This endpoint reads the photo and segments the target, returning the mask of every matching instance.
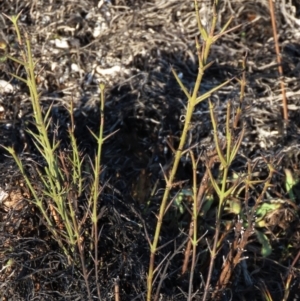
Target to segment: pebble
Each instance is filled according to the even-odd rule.
[[[8,82],[4,80],[0,80],[0,93],[12,93],[14,89],[12,85]]]

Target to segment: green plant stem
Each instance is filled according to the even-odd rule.
[[[197,79],[193,94],[188,101],[187,111],[186,116],[185,122],[179,146],[176,152],[175,159],[169,178],[167,180],[166,187],[162,201],[160,207],[154,238],[152,243],[150,247],[150,261],[148,274],[147,285],[148,290],[147,293],[147,301],[151,301],[152,284],[154,268],[155,259],[155,255],[157,248],[160,232],[165,211],[168,199],[173,183],[182,154],[186,139],[187,134],[189,129],[192,116],[194,110],[197,97],[197,92],[199,89],[200,85],[203,75],[202,69],[199,68]]]
[[[230,22],[225,25],[220,34],[214,37],[214,33],[216,24],[216,14],[214,11],[214,17],[209,35],[201,24],[197,0],[195,0],[195,8],[199,30],[204,41],[202,49],[197,39],[196,40],[196,45],[198,56],[198,60],[199,64],[197,77],[192,95],[190,95],[174,71],[172,71],[178,83],[184,92],[188,99],[184,125],[178,149],[176,150],[174,162],[170,174],[165,175],[166,186],[163,197],[161,202],[153,241],[150,245],[150,257],[148,274],[147,279],[147,301],[151,301],[151,298],[155,260],[155,255],[157,250],[158,242],[162,225],[163,219],[167,205],[170,192],[173,186],[173,183],[184,148],[186,141],[187,134],[190,128],[191,121],[195,107],[197,104],[206,99],[213,93],[229,82],[229,81],[226,82],[213,89],[197,98],[197,96],[202,80],[204,72],[212,63],[207,63],[209,52],[212,44],[224,33]]]
[[[239,184],[239,181],[236,181],[232,186],[227,189],[227,182],[229,171],[230,166],[235,158],[241,143],[243,137],[244,129],[241,134],[234,144],[231,129],[230,119],[231,113],[231,108],[230,103],[227,104],[226,125],[226,155],[223,154],[223,148],[217,134],[218,129],[216,119],[214,115],[213,108],[212,104],[210,102],[210,112],[214,133],[214,140],[221,165],[223,173],[221,184],[221,189],[216,181],[213,177],[211,170],[207,167],[211,182],[218,196],[219,203],[217,212],[216,217],[216,225],[213,246],[210,250],[211,255],[209,269],[204,291],[203,300],[204,301],[207,299],[211,279],[218,247],[219,238],[221,229],[221,221],[223,209],[226,200],[233,192]]]
[[[94,252],[95,274],[97,286],[97,292],[99,300],[101,300],[99,283],[98,278],[98,267],[99,263],[98,254],[98,245],[99,241],[98,226],[98,212],[97,208],[99,197],[100,192],[99,188],[100,180],[100,175],[101,167],[100,163],[101,161],[102,147],[105,139],[103,138],[104,130],[104,114],[105,98],[104,94],[105,88],[104,84],[100,84],[100,94],[101,92],[100,101],[100,127],[98,136],[94,134],[94,133],[90,131],[94,137],[97,141],[98,148],[97,149],[97,153],[95,157],[94,172],[94,179],[91,196],[89,202],[92,206],[92,214],[91,218],[93,227],[92,228],[92,232],[91,236],[94,241]]]
[[[9,55],[6,44],[0,43],[0,49],[4,55],[0,58],[2,62],[9,59],[23,66],[26,72],[26,78],[22,78],[15,74],[10,74],[28,86],[33,114],[35,130],[27,130],[36,148],[45,161],[44,167],[35,166],[43,187],[42,191],[37,192],[22,163],[12,147],[4,147],[12,156],[24,178],[33,199],[32,201],[40,211],[45,221],[47,227],[69,260],[69,264],[78,264],[77,254],[79,253],[83,275],[87,291],[88,299],[92,301],[92,295],[89,284],[89,273],[85,264],[86,256],[85,248],[86,244],[83,229],[88,218],[89,220],[91,239],[93,243],[94,254],[93,258],[98,300],[101,300],[99,280],[99,251],[98,247],[100,234],[98,230],[98,222],[101,215],[98,212],[99,196],[101,192],[100,185],[101,160],[102,148],[105,139],[109,137],[103,138],[104,132],[104,85],[100,83],[100,110],[101,114],[99,134],[97,135],[90,131],[96,140],[98,148],[93,162],[88,162],[87,166],[93,170],[93,179],[88,187],[86,208],[85,212],[79,211],[78,200],[82,195],[84,189],[83,184],[88,181],[83,176],[83,170],[86,166],[86,157],[81,158],[74,131],[75,127],[73,112],[73,102],[69,111],[71,119],[71,125],[68,131],[72,150],[71,155],[67,155],[64,151],[58,150],[59,145],[54,134],[52,142],[49,136],[49,129],[52,124],[51,116],[52,104],[44,115],[41,104],[35,74],[35,63],[33,57],[30,40],[28,34],[24,32],[25,44],[23,43],[18,25],[19,12],[18,16],[7,17],[13,23],[21,50],[21,60]],[[77,217],[83,215],[81,219]]]

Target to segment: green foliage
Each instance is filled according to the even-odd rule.
[[[271,248],[270,242],[267,236],[262,231],[256,230],[255,232],[259,242],[262,246],[261,251],[262,256],[265,257],[269,256],[270,255],[272,251],[272,246]]]
[[[98,280],[98,226],[99,214],[97,205],[101,191],[100,187],[101,161],[102,146],[106,138],[103,138],[104,122],[104,85],[100,83],[100,109],[101,115],[98,135],[90,131],[91,135],[96,139],[98,147],[95,158],[91,160],[80,153],[74,133],[75,126],[73,116],[73,103],[68,109],[71,121],[68,132],[71,143],[71,153],[66,153],[59,151],[60,142],[55,140],[55,136],[51,142],[48,134],[51,123],[52,104],[44,115],[42,111],[41,104],[36,82],[35,71],[36,64],[33,60],[30,41],[26,32],[24,33],[25,39],[25,48],[17,22],[20,15],[8,17],[14,25],[21,50],[22,59],[10,56],[7,50],[7,45],[0,41],[1,61],[9,59],[24,67],[26,72],[26,78],[22,78],[14,74],[10,75],[26,84],[29,89],[36,131],[27,129],[39,154],[46,162],[45,167],[40,167],[36,163],[35,168],[43,185],[43,189],[38,193],[20,158],[12,147],[2,147],[11,154],[24,178],[32,197],[31,201],[36,205],[45,221],[47,227],[69,260],[70,264],[80,266],[85,280],[89,299],[92,299],[88,281],[89,273],[86,268],[86,259],[90,257],[89,252],[94,250],[95,276]],[[78,199],[84,194],[89,196],[85,205],[85,212],[81,212],[77,203]],[[88,166],[92,171],[92,181],[84,178],[82,170]],[[91,245],[90,251],[84,245],[87,238]],[[100,288],[97,284],[97,292],[100,299]],[[86,225],[89,225],[89,230],[85,230]],[[77,216],[82,216],[81,220]],[[80,261],[77,260],[79,254]]]
[[[296,197],[300,198],[300,195],[295,195],[294,190],[298,190],[295,188],[299,186],[299,179],[292,174],[291,170],[287,169],[285,169],[286,179],[285,184],[287,193],[288,193],[290,200],[294,202],[296,201]]]

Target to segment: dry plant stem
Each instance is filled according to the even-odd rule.
[[[271,183],[274,173],[278,172],[276,171],[271,163],[266,162],[269,170],[269,174],[266,180],[262,191],[257,199],[255,204],[252,209],[252,212],[256,212],[257,209],[259,205],[262,201],[267,191],[272,185]]]
[[[163,281],[169,276],[167,272],[170,265],[175,256],[176,256],[182,252],[182,249],[186,243],[189,238],[187,238],[176,248],[175,246],[174,250],[175,249],[174,251],[168,259],[166,259],[167,262],[165,265],[163,270],[161,274],[161,278],[157,287],[155,295],[153,299],[155,301],[157,301],[161,299],[160,294],[160,290],[163,284]],[[166,258],[168,257],[170,253],[166,255]]]
[[[209,174],[207,170],[207,168],[201,182],[198,191],[196,199],[197,217],[199,213],[205,197],[205,194],[208,188],[209,180]],[[187,243],[184,259],[182,269],[182,274],[185,274],[187,270],[192,246],[192,241],[193,240],[189,239]],[[209,169],[211,169],[214,163],[218,162],[218,157],[216,154],[215,149],[214,151],[206,156],[210,159],[208,159],[208,164],[207,165]],[[189,227],[189,231],[188,235],[191,239],[194,235],[194,228],[193,217],[192,219]],[[203,158],[203,160],[207,160],[206,158]]]
[[[80,257],[81,264],[82,268],[83,276],[85,283],[87,291],[88,296],[88,300],[91,301],[92,299],[91,290],[90,292],[89,278],[89,274],[86,268],[85,259],[84,242],[79,239],[78,238],[77,245]],[[76,230],[78,230],[77,228]]]
[[[217,300],[222,292],[227,286],[229,282],[233,272],[238,263],[243,260],[242,255],[245,249],[250,237],[254,232],[254,226],[253,221],[256,210],[264,195],[270,185],[271,179],[275,171],[270,163],[268,165],[270,172],[268,177],[264,184],[264,188],[256,202],[256,204],[248,215],[247,217],[248,221],[248,226],[246,230],[243,229],[242,222],[238,220],[235,226],[235,240],[231,245],[230,250],[224,263],[224,265],[216,286],[216,289],[213,294],[212,299]],[[248,166],[248,179],[245,180],[245,189],[246,191],[245,196],[246,200],[247,200],[249,196],[248,191],[250,186],[256,182],[251,181],[251,166],[249,161]],[[245,202],[247,207],[247,201]]]
[[[236,232],[234,241],[231,245],[229,253],[225,261],[224,266],[220,275],[217,283],[216,288],[212,297],[213,299],[217,299],[228,284],[231,278],[233,272],[235,268],[242,259],[243,261],[242,255],[245,249],[249,239],[249,237],[254,233],[253,226],[250,219],[248,221],[248,226],[245,232],[242,225],[243,221],[238,220],[235,227],[235,232]]]
[[[188,299],[186,300],[190,301],[192,300],[193,286],[193,277],[195,269],[196,263],[196,258],[198,241],[197,234],[198,236],[197,229],[197,219],[198,215],[197,206],[197,163],[195,159],[193,151],[189,151],[192,163],[193,169],[193,212],[191,226],[193,230],[193,238],[191,235],[190,240],[191,241],[193,248],[192,255],[192,259],[190,277],[189,284]]]
[[[215,233],[213,246],[211,250],[211,256],[208,274],[206,280],[203,297],[202,300],[205,301],[207,298],[209,292],[209,288],[213,270],[214,264],[215,259],[217,254],[217,250],[218,238],[220,234],[220,231],[221,221],[219,217],[217,217],[217,220]],[[219,216],[218,212],[217,215]]]
[[[285,86],[283,78],[283,70],[281,60],[281,56],[278,42],[276,24],[276,20],[275,16],[273,0],[269,0],[270,13],[272,25],[274,41],[275,45],[276,56],[278,64],[278,70],[280,78],[280,83],[282,95],[283,103],[283,116],[286,123],[287,125],[288,119],[288,115],[287,102],[285,90]]]
[[[261,299],[268,301],[273,301],[273,299],[264,281],[262,280],[260,280],[258,286],[260,289],[261,294],[263,298]]]
[[[297,262],[298,262],[300,256],[300,252],[299,250],[291,265],[289,268],[288,274],[285,286],[285,291],[283,301],[288,301],[289,294],[290,292],[290,287],[291,281],[294,275],[293,271],[292,270]]]
[[[115,301],[120,301],[120,293],[119,288],[120,290],[119,285],[119,279],[118,277],[115,281],[114,288]]]

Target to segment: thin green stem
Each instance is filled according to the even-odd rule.
[[[151,298],[155,260],[155,255],[157,250],[158,242],[165,212],[167,205],[170,192],[173,186],[173,183],[186,142],[187,135],[189,131],[194,110],[196,105],[211,95],[212,91],[207,92],[207,93],[198,99],[197,96],[202,80],[204,72],[210,64],[207,61],[211,45],[222,35],[220,34],[214,38],[214,34],[217,18],[215,11],[209,36],[203,27],[199,15],[197,1],[195,0],[195,7],[199,30],[204,42],[202,48],[196,38],[196,45],[198,56],[198,60],[199,62],[197,78],[195,84],[191,97],[185,88],[184,89],[182,83],[173,70],[173,73],[183,91],[188,98],[186,115],[183,130],[181,135],[180,142],[175,154],[174,162],[171,169],[170,174],[165,175],[166,185],[163,197],[161,202],[153,241],[150,245],[150,257],[148,274],[147,279],[147,301],[151,301]],[[218,90],[222,85],[212,90],[214,91]]]

